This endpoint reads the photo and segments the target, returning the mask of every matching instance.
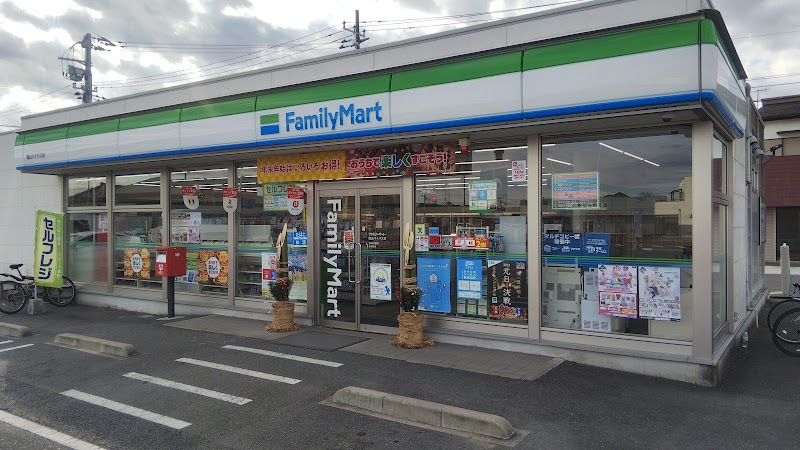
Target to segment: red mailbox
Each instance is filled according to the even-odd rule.
[[[182,276],[186,275],[186,247],[181,247],[172,246],[168,247],[156,247],[156,260],[155,275],[169,277]]]

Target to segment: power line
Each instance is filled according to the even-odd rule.
[[[11,105],[4,110],[0,110],[0,114],[1,114],[30,102],[49,96],[58,92],[71,87],[69,84],[60,88],[33,98],[26,102],[22,102]]]
[[[403,19],[368,21],[361,21],[365,24],[370,23],[383,23],[387,24],[391,23],[414,22],[445,19],[460,18],[467,18],[484,15],[495,14],[542,8],[552,6],[556,6],[569,4],[582,3],[586,2],[588,0],[566,0],[568,1],[556,2],[533,6],[486,12],[467,13],[443,16],[439,16],[422,18],[413,18]],[[490,21],[494,19],[486,19]]]
[[[112,80],[104,82],[103,84],[126,83],[135,82],[141,80],[149,80],[173,76],[177,76],[177,74],[191,72],[195,72],[202,68],[209,68],[213,66],[218,66],[223,65],[227,67],[231,61],[239,59],[262,52],[263,50],[249,53],[245,55],[224,59],[216,62],[200,65],[190,69],[184,69],[155,75],[119,80]],[[315,35],[333,28],[339,25],[334,25],[285,42],[275,45],[286,45]],[[341,33],[343,31],[338,31],[338,32],[330,34],[316,40],[322,39],[335,34]],[[236,64],[250,60],[253,58],[246,60],[237,62]],[[274,48],[276,46],[271,46],[266,49]],[[307,42],[302,44],[309,44]]]

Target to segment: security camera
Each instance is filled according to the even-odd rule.
[[[674,116],[670,114],[663,114],[661,117],[662,121],[665,123],[669,123],[673,121],[674,120]]]

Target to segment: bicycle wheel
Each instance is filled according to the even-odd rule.
[[[44,293],[47,300],[54,305],[61,307],[66,306],[72,302],[75,297],[76,289],[72,280],[64,276],[62,282],[62,287],[58,288],[46,287]]]
[[[0,312],[7,314],[13,314],[18,312],[25,306],[27,299],[24,288],[20,283],[13,281],[3,281],[0,285]]]
[[[775,323],[780,316],[784,313],[793,308],[800,307],[800,301],[796,300],[792,298],[781,301],[772,306],[768,314],[767,318],[767,322],[770,333],[774,330]]]
[[[800,357],[800,308],[796,308],[782,314],[775,322],[775,327],[772,333],[774,344],[783,352],[792,356]]]

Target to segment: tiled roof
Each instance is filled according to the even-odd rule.
[[[762,119],[766,121],[773,120],[800,118],[800,96],[790,96],[786,97],[780,97],[761,100],[763,105],[759,110]]]

